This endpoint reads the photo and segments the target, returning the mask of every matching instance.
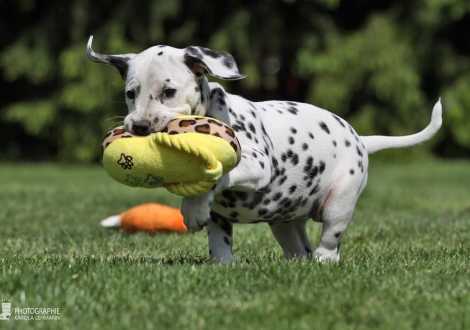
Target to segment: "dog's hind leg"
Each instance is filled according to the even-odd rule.
[[[352,217],[357,199],[359,197],[356,192],[352,192],[349,190],[342,192],[337,190],[334,192],[330,193],[323,206],[321,217],[323,224],[322,232],[318,248],[314,251],[314,258],[321,262],[330,261],[336,262],[340,260],[340,255],[339,250],[342,238]]]
[[[225,219],[211,212],[211,219],[206,227],[207,234],[208,236],[209,254],[214,263],[230,263],[235,261],[232,248],[233,244],[233,236],[232,223]]]
[[[306,233],[306,224],[309,219],[299,219],[286,222],[278,222],[270,226],[271,231],[283,250],[285,259],[291,259],[301,257],[307,257],[313,253],[313,249]]]

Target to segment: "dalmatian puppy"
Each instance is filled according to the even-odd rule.
[[[188,231],[196,232],[205,227],[208,235],[210,257],[216,262],[234,262],[232,228],[234,223],[267,223],[287,259],[312,256],[319,261],[339,261],[341,241],[353,214],[356,202],[367,183],[368,155],[383,149],[408,147],[422,143],[432,137],[441,126],[442,107],[439,100],[434,107],[430,124],[422,131],[413,135],[397,137],[377,136],[359,136],[345,120],[326,110],[308,104],[282,101],[252,102],[241,97],[227,93],[221,85],[207,82],[205,74],[228,80],[245,78],[239,72],[234,58],[228,53],[197,47],[178,49],[163,45],[152,47],[138,54],[106,55],[96,53],[91,48],[92,36],[87,45],[87,56],[94,62],[108,64],[118,69],[125,82],[125,94],[129,112],[124,121],[126,129],[140,135],[144,135],[162,130],[175,115],[189,114],[209,116],[227,123],[236,133],[242,149],[242,159],[238,166],[220,179],[210,191],[193,197],[184,197],[181,208]],[[306,232],[306,224],[309,219],[324,223],[318,248],[313,249]]]

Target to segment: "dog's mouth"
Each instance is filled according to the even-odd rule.
[[[134,120],[130,117],[127,121],[125,118],[125,128],[130,132],[137,135],[141,136],[145,136],[159,132],[163,131],[171,120],[177,116],[182,115],[187,115],[191,113],[190,105],[185,105],[178,108],[168,108],[165,115],[155,117],[151,120],[147,119]]]
[[[147,120],[139,120],[141,121],[136,121],[132,122],[132,126],[130,130],[130,132],[136,135],[142,136],[146,136],[150,134],[151,132],[151,121]]]

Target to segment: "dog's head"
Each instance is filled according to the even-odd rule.
[[[184,49],[178,49],[167,46],[154,46],[138,54],[105,55],[96,53],[91,49],[92,35],[87,46],[87,57],[94,62],[108,64],[118,69],[122,77],[126,81],[125,95],[129,113],[125,118],[124,123],[127,130],[139,135],[147,135],[151,133],[161,131],[171,119],[178,115],[187,114],[206,115],[209,105],[209,86],[204,74],[208,73],[219,78],[229,80],[237,80],[246,76],[239,74],[235,60],[230,54],[201,47],[188,47]]]

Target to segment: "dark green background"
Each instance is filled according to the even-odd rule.
[[[229,52],[236,58],[241,72],[249,75],[245,80],[224,84],[229,91],[253,100],[281,99],[308,102],[327,109],[348,120],[361,135],[375,134],[398,135],[413,133],[423,128],[429,121],[433,104],[442,96],[445,113],[443,128],[433,140],[418,148],[381,153],[379,157],[408,159],[420,156],[465,157],[470,156],[470,3],[466,0],[423,1],[393,0],[229,1],[159,0],[150,1],[32,0],[0,0],[0,160],[49,160],[95,162],[99,157],[99,147],[103,134],[127,112],[124,100],[122,81],[116,69],[92,63],[86,59],[86,43],[90,35],[94,34],[94,50],[103,53],[139,52],[152,45],[165,44],[180,48],[196,45]],[[273,70],[272,62],[280,64],[278,71]]]

